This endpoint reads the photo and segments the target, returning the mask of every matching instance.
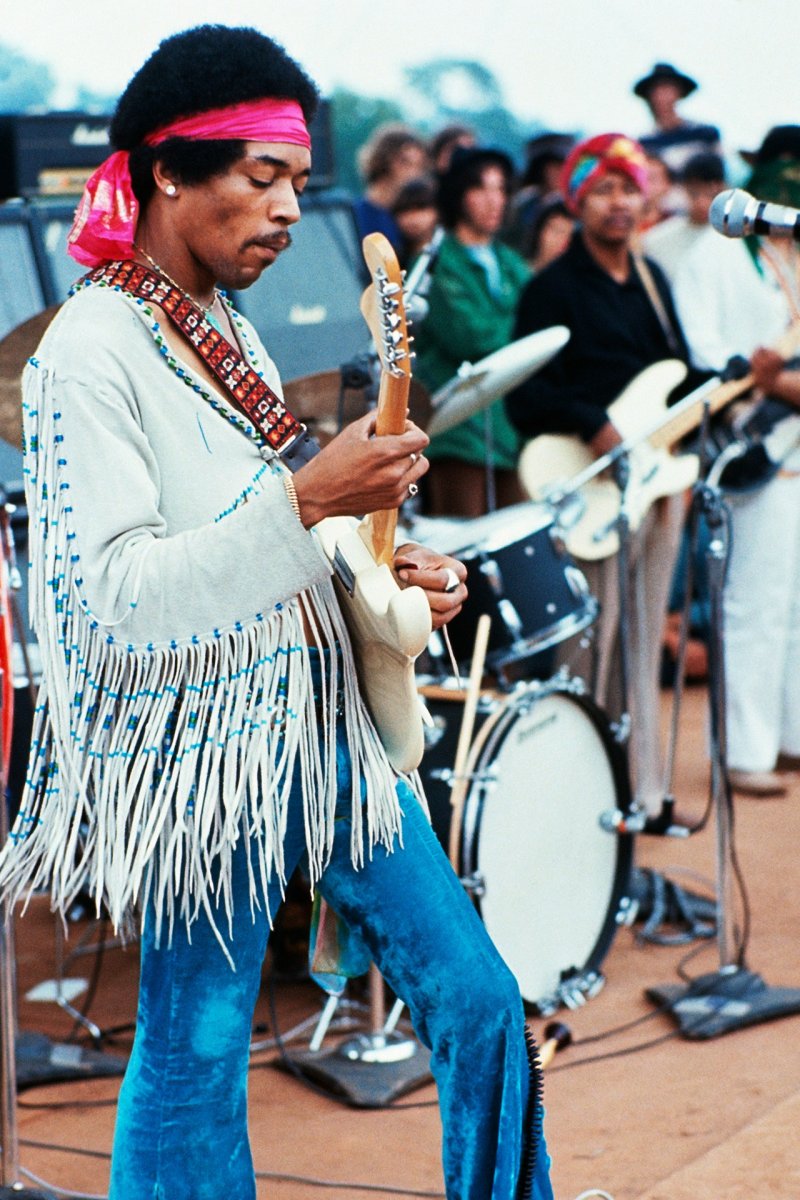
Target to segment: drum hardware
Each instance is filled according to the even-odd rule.
[[[486,882],[484,877],[481,873],[476,871],[469,875],[460,877],[460,882],[467,892],[473,897],[480,898],[486,895]]]
[[[552,994],[541,999],[536,1006],[541,1016],[550,1016],[563,1006],[574,1012],[584,1006],[587,1001],[598,995],[605,985],[605,977],[601,973],[592,971],[584,973],[575,972],[566,976],[559,984]]]
[[[485,787],[491,786],[497,782],[497,776],[495,770],[488,770],[484,772],[474,772],[466,774],[458,774],[455,769],[441,768],[430,771],[430,778],[439,780],[446,784],[452,789],[456,783],[463,782],[470,784],[477,784]]]
[[[617,721],[612,723],[612,730],[616,741],[623,746],[627,745],[630,739],[632,724],[630,714],[624,711]]]
[[[632,838],[622,829],[607,831],[600,826],[600,814],[631,807],[625,757],[613,737],[606,716],[586,693],[586,685],[561,673],[547,681],[528,681],[507,692],[484,693],[475,708],[475,734],[462,767],[451,769],[465,692],[434,685],[420,687],[436,725],[436,737],[428,746],[420,768],[435,832],[445,849],[452,848],[451,860],[496,945],[516,977],[525,1003],[543,1012],[589,999],[602,985],[600,966],[618,928],[634,916],[627,895],[632,859]],[[450,802],[451,782],[456,775],[464,793],[462,819],[458,827]]]
[[[573,491],[561,492],[554,490],[543,496],[542,501],[552,513],[554,518],[554,528],[560,531],[560,535],[563,541],[563,533],[567,531],[583,517],[587,507],[585,498],[580,491]]]
[[[464,362],[452,379],[432,396],[433,413],[427,431],[433,436],[445,432],[487,408],[496,400],[523,382],[543,366],[564,347],[570,335],[566,326],[553,326],[518,339],[474,363]]]
[[[345,1011],[364,1010],[364,1005],[354,1004],[345,997],[333,995],[328,997],[307,1050],[286,1055],[286,1065],[295,1073],[299,1071],[320,1086],[360,1107],[373,1108],[384,1107],[413,1088],[430,1082],[429,1052],[415,1038],[412,1031],[406,1034],[396,1029],[405,1005],[400,999],[396,1000],[387,1019],[385,1004],[384,982],[374,962],[369,971],[368,1031],[356,1034],[331,1050],[322,1051],[322,1043],[335,1015]]]
[[[396,1031],[395,1025],[404,1006],[401,1000],[396,1003],[392,1015],[394,1023],[387,1022],[383,980],[374,962],[369,971],[371,1032],[359,1034],[340,1045],[335,1052],[342,1058],[352,1062],[389,1064],[403,1062],[413,1058],[421,1048],[415,1039],[406,1037]]]
[[[630,812],[626,812],[616,809],[601,813],[599,819],[600,826],[607,832],[614,833],[620,832],[630,834],[639,833],[643,831],[646,825],[647,817],[645,810],[635,808]]]
[[[615,918],[617,925],[626,927],[630,927],[636,922],[638,911],[638,906],[629,895],[625,895],[620,898],[619,906],[616,913]]]
[[[468,522],[460,528],[461,541],[447,548],[466,564],[468,596],[457,621],[448,628],[456,660],[464,664],[472,651],[478,616],[485,612],[493,621],[486,656],[487,670],[507,689],[526,660],[533,659],[532,668],[541,667],[546,678],[552,674],[553,664],[547,653],[557,644],[582,631],[596,619],[598,607],[582,573],[563,549],[563,544],[547,506],[528,502]]]
[[[706,553],[710,606],[709,675],[712,798],[716,820],[716,895],[718,970],[699,976],[687,985],[666,985],[645,990],[648,998],[669,1011],[685,1038],[707,1039],[757,1023],[800,1012],[800,989],[768,986],[760,975],[746,968],[746,944],[737,934],[733,911],[733,882],[736,877],[742,890],[741,868],[737,865],[733,837],[734,800],[728,776],[727,756],[723,594],[730,549],[729,532],[730,513],[719,484],[724,465],[717,460],[693,489],[692,506],[703,510],[711,537]],[[703,443],[711,414],[707,404],[703,418]],[[730,446],[731,458],[736,458],[736,446]],[[707,468],[707,451],[703,448],[702,459]]]

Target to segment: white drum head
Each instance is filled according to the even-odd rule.
[[[510,699],[494,720],[476,771],[479,781],[487,771],[495,777],[486,789],[479,782],[472,786],[464,823],[467,869],[480,872],[486,889],[479,906],[488,932],[517,979],[524,999],[535,1005],[555,995],[563,975],[584,970],[604,930],[614,897],[620,838],[600,828],[600,815],[618,808],[617,787],[605,742],[587,711],[573,695],[557,691],[537,696],[535,687]]]

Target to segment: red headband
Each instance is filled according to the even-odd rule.
[[[139,206],[132,191],[128,151],[117,151],[108,157],[87,181],[68,238],[68,249],[71,256],[82,265],[93,267],[114,259],[131,257]],[[241,140],[300,145],[310,149],[311,142],[301,107],[296,101],[283,99],[260,99],[181,118],[146,136],[143,143],[154,147],[173,137],[194,140]]]

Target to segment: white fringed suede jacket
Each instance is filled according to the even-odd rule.
[[[400,822],[395,780],[358,693],[351,654],[325,556],[291,510],[279,465],[243,417],[169,352],[159,325],[160,310],[96,283],[81,287],[55,319],[25,371],[23,386],[26,491],[31,530],[31,619],[42,652],[43,682],[35,717],[29,774],[21,811],[0,860],[0,885],[12,900],[34,888],[51,887],[54,907],[63,912],[79,889],[88,889],[118,923],[145,895],[154,900],[158,924],[190,919],[208,899],[212,866],[220,870],[224,905],[229,909],[228,869],[232,848],[243,835],[257,840],[264,877],[252,880],[252,901],[265,902],[267,875],[282,871],[282,831],[292,778],[301,777],[312,884],[323,868],[331,846],[336,785],[335,721],[346,720],[353,761],[353,857],[363,855],[360,783],[366,779],[368,843],[390,844]],[[332,649],[327,695],[314,701],[303,615],[315,630],[318,647]],[[245,359],[279,392],[277,372],[248,324],[232,312]],[[338,717],[330,697],[344,692],[344,712]]]

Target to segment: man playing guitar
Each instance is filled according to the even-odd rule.
[[[578,143],[563,166],[562,187],[568,206],[581,223],[565,253],[528,284],[521,297],[514,337],[520,337],[557,323],[570,328],[570,339],[559,354],[505,400],[514,426],[528,438],[544,433],[575,434],[600,458],[623,440],[606,409],[641,370],[664,359],[688,360],[688,353],[665,278],[656,265],[634,257],[632,251],[647,187],[646,160],[640,145],[623,135],[609,132]],[[596,561],[578,561],[601,605],[594,676],[595,699],[617,717],[627,698],[631,716],[632,766],[637,803],[652,817],[659,813],[663,797],[658,712],[659,673],[663,624],[682,523],[683,497],[675,494],[655,503],[630,541],[630,696],[620,697],[617,639],[619,615],[617,556]],[[571,660],[585,678],[592,676],[591,664],[577,656]]]
[[[394,772],[359,692],[350,641],[314,526],[324,518],[396,508],[425,472],[427,436],[409,422],[401,433],[376,436],[372,414],[356,422],[291,476],[274,445],[291,426],[274,366],[251,328],[216,289],[247,287],[288,247],[312,161],[307,126],[317,101],[316,87],[278,45],[253,30],[204,26],[167,39],[137,72],[119,101],[110,132],[117,150],[89,182],[70,238],[75,258],[93,268],[53,323],[27,370],[24,389],[34,625],[43,651],[44,677],[23,811],[0,860],[0,883],[11,898],[48,882],[58,911],[83,887],[121,924],[132,908],[142,909],[141,982],[136,1038],[119,1103],[111,1177],[113,1200],[254,1198],[255,1184],[246,1126],[246,1087],[252,1017],[269,927],[286,880],[303,857],[314,886],[366,945],[382,974],[409,1006],[418,1034],[430,1048],[441,1103],[446,1191],[449,1197],[551,1200],[535,1057],[528,1044],[521,996],[429,826],[411,778]],[[436,625],[452,619],[465,599],[464,567],[454,560],[408,544],[393,559],[400,580],[423,589]],[[233,401],[256,397],[255,416]]]

